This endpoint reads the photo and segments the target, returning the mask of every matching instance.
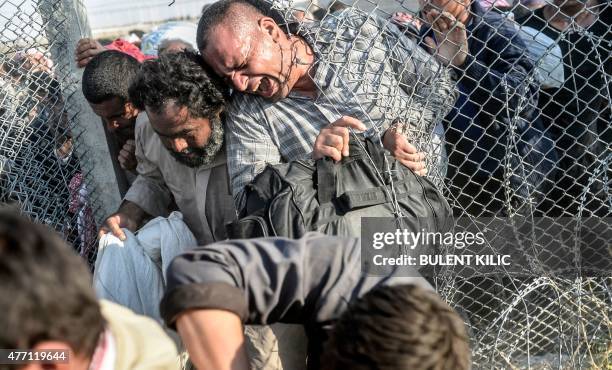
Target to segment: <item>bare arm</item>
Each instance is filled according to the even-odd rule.
[[[176,324],[177,330],[189,353],[191,360],[197,369],[202,370],[249,370],[248,359],[244,345],[243,327],[239,316],[229,311],[210,309],[198,309],[186,311],[178,317]]]

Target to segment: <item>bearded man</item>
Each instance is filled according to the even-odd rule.
[[[107,219],[99,234],[111,232],[120,239],[126,239],[122,227],[135,232],[150,218],[160,216],[166,217],[173,209],[174,204],[183,215],[183,219],[201,246],[226,237],[224,225],[236,216],[229,188],[225,152],[223,144],[224,132],[221,120],[225,104],[225,91],[206,72],[199,56],[190,52],[162,55],[159,59],[145,62],[130,88],[130,98],[141,111],[136,124],[136,151],[138,176],[127,193],[118,211]]]
[[[164,271],[161,284],[165,284],[165,266],[172,258],[177,249],[206,245],[226,238],[225,224],[233,220],[236,215],[230,190],[228,172],[225,157],[223,116],[226,92],[205,66],[200,56],[189,51],[173,54],[160,55],[159,59],[144,62],[136,78],[130,87],[130,98],[141,111],[136,124],[136,150],[138,176],[127,193],[119,210],[107,219],[99,234],[110,232],[124,241],[131,234],[123,231],[122,227],[133,232],[141,228],[141,233],[133,238],[140,240],[141,234],[150,234],[150,226],[159,220],[153,221],[144,227],[145,221],[152,217],[168,215],[175,205],[183,215],[182,220],[194,235],[197,243],[190,246],[188,241],[177,247],[170,234],[182,233],[175,240],[188,240],[173,214],[167,218],[172,226],[168,232],[162,231],[152,240],[170,244],[157,246],[142,245],[145,257],[118,245],[100,247],[96,266],[107,266],[103,271],[97,269],[95,283],[99,295],[127,306],[139,313],[140,308],[130,304],[131,296],[137,296],[146,308],[157,307],[161,298],[159,290],[146,283],[160,276],[143,276],[145,268],[154,259],[158,267],[156,271]],[[279,363],[278,347],[289,341],[283,337],[282,327],[276,335],[267,327],[247,327],[245,331],[252,368],[277,369],[270,364]],[[158,320],[157,308],[149,315]]]

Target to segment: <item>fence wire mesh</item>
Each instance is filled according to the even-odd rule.
[[[12,205],[37,222],[48,225],[57,231],[87,260],[93,261],[95,250],[96,226],[93,215],[98,211],[95,199],[90,193],[90,169],[83,165],[81,158],[87,155],[87,149],[80,145],[80,132],[74,127],[80,113],[70,109],[70,102],[77,89],[77,81],[70,77],[65,60],[59,60],[50,53],[52,48],[67,48],[68,36],[51,32],[56,24],[68,21],[65,9],[58,1],[0,1],[0,181],[1,185],[0,202]]]
[[[390,126],[427,154],[428,176],[445,194],[457,216],[479,230],[500,224],[509,225],[510,232],[502,232],[487,244],[490,254],[502,253],[505,244],[529,257],[528,275],[513,273],[483,277],[474,267],[448,268],[433,281],[447,301],[465,315],[473,343],[474,368],[517,369],[564,369],[609,368],[612,364],[610,239],[612,209],[611,176],[610,80],[612,35],[610,2],[589,1],[509,2],[495,1],[426,0],[414,1],[359,1],[279,1],[272,4],[281,14],[288,32],[306,37],[313,48],[316,62],[311,73],[318,85],[320,106],[333,105],[335,114],[357,117],[378,133]],[[559,228],[559,224],[571,233],[559,239]],[[565,265],[567,275],[551,272]],[[317,79],[321,70],[329,79]]]
[[[276,20],[285,24],[288,32],[307,36],[315,51],[317,71],[326,70],[329,78],[319,85],[319,103],[335,115],[355,116],[379,133],[391,126],[427,155],[428,175],[450,201],[456,216],[470,219],[477,227],[486,227],[481,219],[543,218],[555,220],[562,216],[574,220],[577,232],[596,215],[597,226],[588,226],[594,235],[588,257],[592,260],[610,259],[611,177],[611,64],[612,34],[609,2],[587,1],[549,1],[562,7],[529,2],[436,0],[418,2],[360,0],[356,2],[277,1],[273,4]],[[66,19],[65,8],[49,1],[4,1],[0,3],[1,64],[0,159],[2,202],[13,203],[34,219],[57,229],[87,258],[95,241],[96,192],[89,187],[90,170],[81,164],[87,150],[79,150],[78,113],[71,110],[68,103],[78,83],[54,63],[50,50],[59,46],[71,54],[65,35],[48,31]],[[465,316],[472,340],[474,368],[541,369],[609,368],[612,364],[611,277],[562,277],[545,273],[551,262],[534,259],[531,268],[542,270],[541,277],[505,276],[460,278],[455,273],[441,274],[434,283],[442,296]],[[536,236],[526,233],[516,248],[541,248],[541,238],[553,232],[539,229]],[[579,253],[577,242],[570,237],[560,244],[570,253]],[[468,4],[467,13],[451,17],[454,7]],[[565,15],[584,5],[588,8],[573,17]],[[501,248],[491,242],[491,253]],[[426,12],[418,12],[419,4]]]

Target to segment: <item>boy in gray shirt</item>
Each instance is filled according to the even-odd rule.
[[[418,301],[429,302],[429,307],[438,305],[453,324],[429,316],[441,310],[427,309],[418,313],[426,321],[433,320],[443,328],[454,328],[449,335],[460,339],[449,352],[461,354],[465,361],[455,361],[454,369],[463,369],[461,363],[469,364],[469,351],[462,321],[455,312],[438,298],[429,284],[414,271],[395,270],[384,276],[369,276],[366,271],[362,271],[360,239],[329,236],[309,232],[301,239],[272,238],[226,241],[190,251],[176,258],[168,270],[168,285],[160,310],[167,325],[178,330],[195,365],[201,369],[247,369],[248,363],[243,346],[242,324],[265,325],[278,322],[304,325],[309,341],[308,368],[320,368],[321,353],[328,352],[324,357],[334,357],[324,343],[333,331],[333,324],[342,317],[350,319],[351,304],[367,301],[367,292],[390,289],[395,286],[410,284],[401,295],[406,303],[396,312],[400,322],[405,321],[408,327],[412,326],[410,296],[421,297]],[[382,324],[393,314],[372,312],[371,319],[380,314]],[[421,336],[422,326],[415,322],[414,330]],[[373,349],[371,361],[376,362],[377,352]],[[327,363],[340,363],[337,357]],[[344,342],[336,336],[335,343]],[[416,344],[406,343],[407,347]]]

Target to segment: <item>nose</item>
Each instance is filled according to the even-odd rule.
[[[231,76],[232,83],[234,87],[237,91],[243,92],[247,90],[248,84],[248,77],[240,73],[236,72]]]
[[[187,142],[183,139],[177,138],[176,139],[172,139],[170,143],[171,145],[172,150],[178,153],[180,153],[184,151],[184,150],[188,148]]]

